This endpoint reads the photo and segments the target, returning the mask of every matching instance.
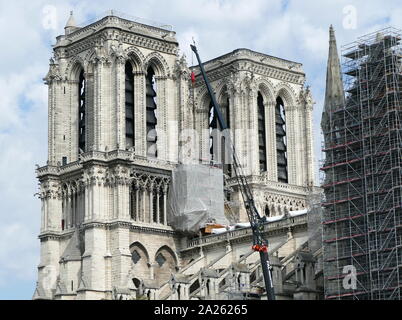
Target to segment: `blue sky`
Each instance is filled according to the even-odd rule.
[[[191,64],[191,56],[188,48],[193,36],[196,40],[204,61],[238,48],[247,48],[302,63],[316,103],[314,113],[315,147],[316,159],[320,157],[319,125],[325,86],[325,72],[328,47],[328,26],[333,23],[339,46],[353,41],[359,36],[389,26],[401,28],[402,7],[398,6],[400,0],[375,1],[365,0],[330,0],[318,2],[313,0],[218,0],[120,1],[58,1],[26,0],[12,1],[0,0],[0,38],[2,42],[0,57],[0,284],[0,299],[31,299],[36,282],[36,267],[39,261],[39,247],[40,201],[34,197],[38,187],[34,172],[35,164],[45,165],[47,152],[47,89],[42,80],[47,73],[48,63],[56,36],[62,33],[70,11],[73,10],[78,23],[100,16],[108,10],[114,9],[129,15],[170,24],[176,32],[182,50]]]

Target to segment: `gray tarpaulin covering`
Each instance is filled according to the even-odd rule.
[[[181,164],[172,173],[172,179],[169,191],[168,201],[169,213],[169,222],[172,227],[179,231],[190,233],[196,233],[208,222],[213,222],[226,225],[229,224],[224,214],[224,206],[223,177],[221,169],[205,165]]]

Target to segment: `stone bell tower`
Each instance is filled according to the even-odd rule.
[[[301,63],[282,59],[247,49],[236,49],[234,51],[205,62],[204,66],[207,73],[226,122],[230,130],[226,130],[234,144],[239,160],[252,191],[257,208],[262,215],[269,217],[284,215],[290,211],[305,210],[307,206],[307,197],[314,184],[314,169],[312,115],[314,103],[310,89],[305,86],[306,77]],[[198,66],[192,68],[196,76],[194,92],[194,128],[199,132],[200,158],[219,162],[228,157],[225,153],[225,133],[211,134],[217,126],[216,116],[212,110],[212,105]],[[229,203],[240,220],[247,221],[247,215],[242,206],[242,199],[237,187],[237,181],[229,165],[223,168],[227,178],[227,186],[233,189]]]
[[[178,258],[175,252],[176,240],[172,228],[167,225],[167,192],[173,163],[177,162],[177,134],[185,123],[185,111],[179,112],[186,103],[188,92],[188,70],[183,59],[178,59],[178,43],[170,26],[151,26],[128,20],[112,13],[85,27],[77,26],[71,13],[63,35],[58,36],[49,70],[44,80],[49,89],[48,142],[48,164],[37,170],[40,187],[39,193],[42,204],[40,240],[41,248],[38,282],[33,299],[108,299],[128,292],[145,281],[163,283],[177,268]],[[143,243],[151,243],[145,251]]]

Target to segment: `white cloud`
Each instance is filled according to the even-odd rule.
[[[195,36],[203,61],[242,47],[246,47],[269,54],[302,62],[317,103],[314,115],[314,128],[318,132],[324,91],[328,39],[326,34],[330,23],[334,24],[339,45],[353,41],[358,36],[390,24],[401,28],[400,18],[402,11],[397,0],[382,1],[344,0],[332,0],[319,3],[313,0],[299,1],[289,0],[284,11],[285,1],[244,0],[226,1],[209,0],[195,1],[182,0],[170,1],[128,1],[124,0],[108,1],[70,1],[11,1],[0,0],[0,36],[3,42],[0,57],[0,178],[0,288],[20,278],[35,282],[35,270],[39,255],[37,235],[39,231],[40,215],[40,202],[33,197],[37,186],[34,170],[34,163],[45,164],[47,148],[47,91],[41,80],[47,71],[48,60],[51,55],[51,44],[55,42],[55,36],[62,33],[69,11],[73,9],[77,22],[85,21],[111,8],[135,16],[172,24],[189,63],[191,63],[189,44]],[[342,29],[343,7],[350,4],[357,8],[357,30]],[[45,29],[43,25],[44,13],[43,8],[50,5],[56,8],[56,29]],[[320,155],[320,141],[315,141],[316,156]],[[33,292],[22,292],[21,297],[30,298]]]

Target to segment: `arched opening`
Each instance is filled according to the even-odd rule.
[[[165,282],[169,280],[172,274],[176,272],[177,261],[174,252],[167,246],[162,246],[157,252],[155,256],[156,267],[155,272],[155,278],[160,282]]]
[[[68,206],[68,188],[66,184],[64,184],[62,188],[62,213],[61,228],[63,232],[67,227],[67,222],[68,216],[67,218]]]
[[[228,96],[223,99],[223,101],[221,104],[221,110],[223,118],[226,124],[227,129],[222,132],[221,141],[221,157],[223,173],[226,175],[231,176],[231,165],[232,161],[231,157],[230,134],[230,109],[229,98]],[[219,124],[218,125],[220,128]]]
[[[216,130],[218,126],[217,116],[213,106],[212,101],[210,101],[209,106],[208,118],[209,132],[210,132],[209,147],[210,158],[212,161],[216,161],[216,156],[214,153],[214,147],[215,149],[214,142],[215,142],[214,135],[216,135]]]
[[[153,189],[152,196],[152,200],[151,198],[152,204],[152,220],[154,223],[158,223],[159,222],[159,218],[158,205],[159,205],[158,200],[159,200],[158,197],[159,191],[157,187]]]
[[[164,224],[166,224],[165,217],[165,195],[162,189],[161,192],[159,194],[159,200],[158,198],[159,204],[159,223]]]
[[[257,100],[258,110],[258,134],[259,156],[259,161],[260,173],[267,171],[267,163],[266,154],[267,150],[266,139],[266,130],[265,126],[266,118],[264,102],[261,92],[258,92]]]
[[[157,106],[156,102],[157,92],[154,69],[150,66],[147,71],[146,76],[146,128],[147,150],[147,156],[153,157],[157,157],[157,144],[156,146],[157,138],[157,134],[156,130],[157,122]]]
[[[166,224],[167,222],[166,212],[167,200],[166,202],[168,187],[167,189],[166,180],[162,178],[153,176],[149,178],[147,175],[143,174],[134,179],[129,189],[129,210],[131,218],[135,221],[160,224]]]
[[[278,180],[279,182],[288,183],[288,175],[287,152],[286,129],[286,118],[284,104],[282,99],[279,96],[276,101],[275,115],[276,129],[276,135],[277,157],[277,168]]]
[[[129,210],[131,219],[135,220],[135,221],[139,220],[138,205],[139,207],[139,190],[138,186],[134,183],[133,183],[130,188],[129,193]]]
[[[73,182],[71,188],[71,226],[74,227],[78,224],[77,222],[78,214],[79,216],[78,209],[79,208],[78,201],[78,191],[77,186],[75,182]]]
[[[86,93],[86,81],[84,71],[85,70],[81,70],[79,77],[78,92],[78,113],[79,111],[78,118],[78,141],[79,153],[85,152],[86,144],[86,131],[85,133],[86,127],[85,123],[86,111],[86,101],[85,97]]]
[[[266,206],[264,212],[264,213],[266,217],[270,217],[271,213],[270,214],[270,210],[268,206]]]
[[[133,68],[131,63],[128,60],[125,65],[125,122],[126,126],[125,130],[126,144],[126,149],[130,148],[134,146],[134,105],[134,81]]]
[[[223,130],[223,131],[218,119],[217,113],[215,110],[211,101],[209,105],[208,119],[208,123],[210,135],[209,146],[210,157],[213,162],[221,164],[224,174],[231,176],[231,168],[230,164],[232,163],[230,148],[231,146],[229,145],[230,141],[230,114],[229,97],[225,96],[220,104],[220,110],[227,129]]]
[[[189,294],[191,294],[200,287],[200,284],[198,279],[192,283],[189,288]]]
[[[134,285],[136,289],[139,289],[141,284],[141,281],[137,278],[133,278],[132,280]]]
[[[149,257],[147,251],[144,246],[140,243],[139,242],[135,242],[130,246],[131,258],[133,265],[133,270],[135,274],[139,276],[139,278],[147,278],[150,276],[149,271]]]

